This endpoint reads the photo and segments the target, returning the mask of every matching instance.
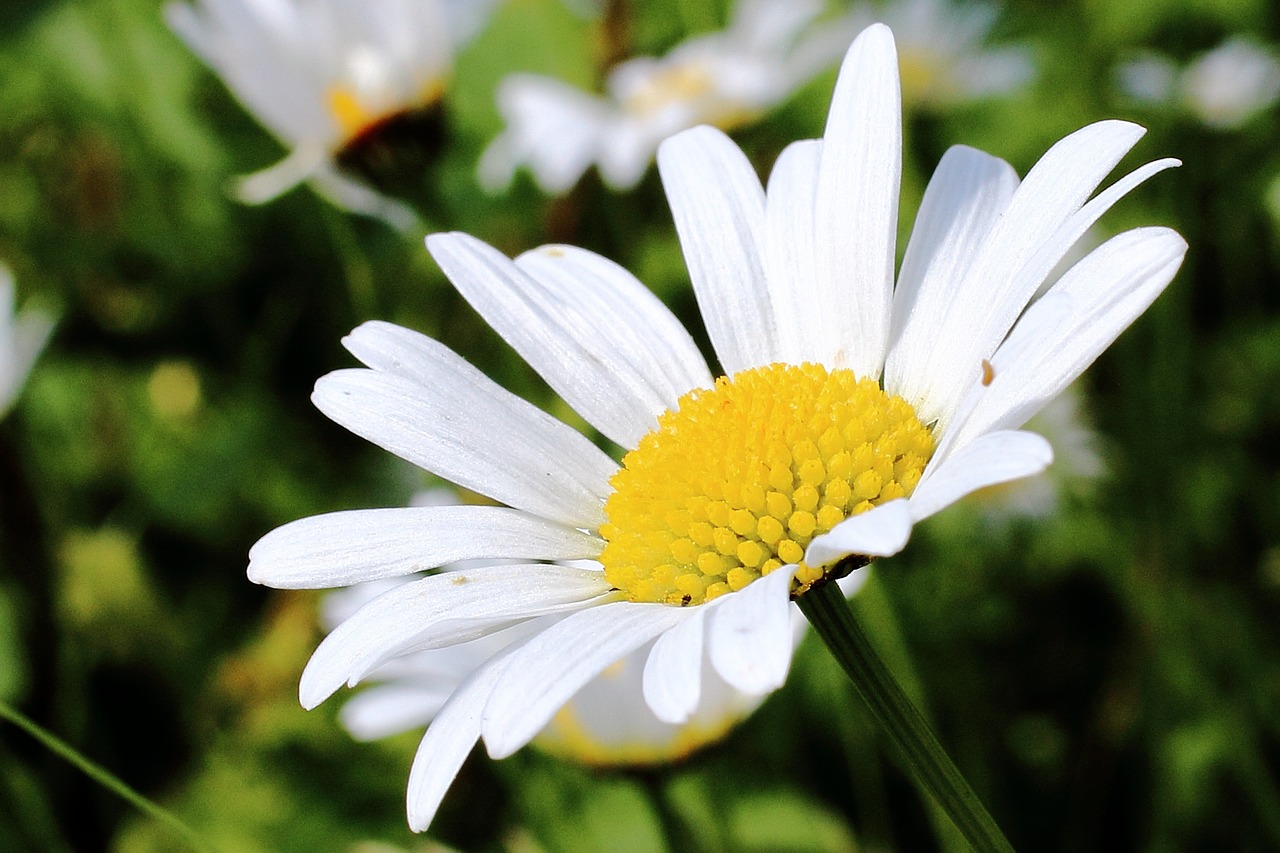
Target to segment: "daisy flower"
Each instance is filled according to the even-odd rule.
[[[791,597],[904,547],[913,526],[971,491],[1041,472],[1053,458],[1046,440],[1017,428],[1079,375],[1162,291],[1181,263],[1186,243],[1169,229],[1148,226],[1119,234],[1089,254],[1030,305],[1038,286],[1095,220],[1133,187],[1177,161],[1150,162],[1089,198],[1144,131],[1120,120],[1089,125],[1053,146],[1021,183],[1006,162],[964,146],[948,150],[926,190],[895,286],[894,268],[901,147],[901,104],[893,37],[878,24],[861,33],[845,57],[822,140],[796,142],[782,152],[764,189],[742,151],[716,128],[693,128],[662,144],[659,167],[702,316],[722,373],[717,379],[678,320],[634,276],[602,257],[568,246],[543,246],[513,260],[465,233],[432,234],[427,247],[460,292],[583,419],[625,451],[621,464],[585,436],[502,388],[436,341],[388,323],[366,322],[343,341],[366,368],[339,370],[318,380],[312,401],[332,419],[380,446],[501,506],[361,510],[302,519],[265,536],[250,552],[249,578],[277,587],[328,587],[398,576],[465,558],[517,562],[433,575],[392,589],[365,605],[322,640],[301,678],[300,699],[307,708],[406,653],[461,644],[548,615],[562,617],[486,660],[450,695],[421,741],[408,782],[409,823],[426,829],[462,761],[481,737],[493,758],[506,757],[531,740],[582,687],[618,661],[651,644],[641,676],[643,699],[660,721],[683,723],[698,705],[707,666],[736,691],[763,695],[784,683],[791,657]]]
[[[892,0],[884,4],[860,6],[854,13],[857,20],[867,23],[878,20],[890,27],[896,37],[900,60],[903,100],[908,107],[942,108],[966,101],[1006,94],[1028,83],[1036,70],[1029,52],[1024,46],[986,47],[986,41],[998,17],[998,6],[993,3],[966,3],[958,5],[947,0]]]
[[[15,304],[16,296],[14,279],[7,266],[0,264],[0,417],[4,416],[14,405],[37,358],[47,342],[54,325],[52,318],[38,310],[29,308],[17,313]]]
[[[454,49],[479,28],[493,0],[198,0],[193,4],[174,2],[164,8],[169,25],[205,63],[218,73],[240,102],[291,151],[281,163],[241,179],[236,194],[246,204],[267,202],[305,180],[331,202],[356,212],[377,216],[404,228],[414,222],[408,208],[339,173],[335,160],[344,148],[366,137],[395,116],[422,109],[440,99],[452,67]]]
[[[540,187],[548,193],[563,194],[572,188],[591,165],[597,165],[604,183],[615,189],[628,189],[640,182],[662,139],[704,122],[728,130],[755,121],[823,69],[835,64],[855,31],[849,20],[815,22],[824,7],[820,0],[739,0],[727,29],[687,40],[662,57],[636,57],[618,65],[610,72],[604,97],[585,92],[553,78],[521,73],[508,76],[499,86],[496,102],[507,126],[483,153],[479,166],[479,180],[490,192],[505,190],[518,168],[527,167]]]
[[[1152,106],[1179,106],[1210,128],[1227,130],[1239,127],[1280,100],[1280,58],[1273,49],[1245,36],[1235,36],[1201,56],[1181,70],[1172,60],[1155,53],[1146,53],[1123,64],[1116,72],[1118,86],[1125,95]]]

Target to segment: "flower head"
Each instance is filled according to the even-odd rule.
[[[986,47],[985,43],[997,19],[998,7],[993,3],[954,3],[949,0],[891,0],[884,4],[864,4],[855,11],[857,19],[866,23],[878,20],[890,27],[895,34],[900,58],[903,99],[908,108],[922,107],[939,108],[970,100],[1008,93],[1027,83],[1034,74],[1034,63],[1025,46]]]
[[[334,159],[342,149],[396,115],[428,106],[440,97],[452,68],[453,50],[476,29],[491,3],[456,0],[198,0],[193,4],[172,1],[164,8],[169,25],[222,79],[244,106],[292,152],[282,163],[243,179],[237,189],[241,200],[254,204],[269,200],[303,181],[311,181],[318,191],[343,207],[405,224],[413,220],[408,210],[337,172]]]
[[[727,29],[687,40],[662,57],[635,57],[612,68],[604,97],[590,94],[554,79],[530,74],[513,74],[500,85],[497,105],[508,125],[483,154],[479,169],[482,184],[495,191],[507,187],[518,167],[528,167],[543,190],[557,194],[569,191],[589,167],[596,164],[605,183],[616,189],[627,189],[640,182],[662,139],[704,122],[727,130],[758,119],[839,58],[853,33],[850,20],[815,22],[823,7],[817,0],[739,0]]]
[[[0,417],[4,416],[16,401],[35,361],[51,334],[54,324],[52,318],[37,309],[29,308],[17,313],[15,303],[16,295],[13,277],[7,266],[0,264]]]
[[[643,698],[658,719],[681,724],[699,704],[704,666],[742,693],[763,695],[784,683],[791,656],[791,596],[905,546],[913,525],[976,489],[1038,473],[1052,461],[1047,441],[1017,428],[1069,384],[1165,287],[1181,263],[1186,243],[1166,228],[1139,228],[1114,237],[1080,261],[1032,303],[1038,287],[1091,224],[1131,188],[1177,161],[1148,163],[1089,200],[1098,185],[1142,135],[1142,128],[1115,120],[1088,126],[1056,144],[1021,182],[1004,161],[963,146],[947,151],[926,191],[895,287],[894,265],[901,144],[900,94],[892,35],[877,24],[854,41],[838,78],[824,139],[794,143],[782,153],[764,190],[744,154],[718,129],[696,127],[663,143],[658,161],[698,303],[723,376],[716,380],[688,333],[654,295],[620,266],[568,245],[542,247],[513,260],[466,234],[432,234],[427,246],[456,287],[570,406],[626,452],[620,464],[575,430],[501,388],[445,347],[409,330],[378,322],[362,324],[343,343],[367,368],[336,371],[318,381],[312,401],[329,417],[395,454],[504,506],[361,511],[304,519],[263,538],[250,553],[250,578],[277,586],[335,586],[399,575],[463,558],[516,561],[428,577],[397,587],[357,611],[324,639],[301,677],[301,700],[310,707],[404,653],[459,644],[550,614],[562,617],[488,659],[450,697],[426,732],[409,778],[410,825],[426,828],[461,762],[479,737],[497,759],[529,742],[579,689],[621,659],[651,644],[642,672]]]
[[[1124,94],[1148,104],[1174,106],[1184,110],[1209,127],[1226,130],[1239,127],[1280,100],[1280,59],[1273,48],[1262,45],[1247,37],[1237,35],[1180,69],[1169,59],[1154,53],[1146,53],[1123,64],[1117,71],[1118,85]]]

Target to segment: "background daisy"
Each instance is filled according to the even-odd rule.
[[[678,45],[662,57],[634,56],[609,69],[605,95],[599,96],[545,76],[515,74],[503,81],[497,92],[498,108],[508,126],[487,147],[478,166],[480,183],[493,192],[507,188],[517,170],[528,167],[538,185],[547,193],[562,194],[571,189],[591,165],[597,166],[604,183],[615,190],[635,187],[652,162],[659,143],[676,132],[703,123],[729,129],[757,120],[816,74],[835,63],[857,29],[850,18],[820,19],[824,6],[815,0],[738,0],[728,26],[720,32],[699,35]]]
[[[218,74],[247,109],[291,151],[286,160],[240,180],[236,194],[249,204],[268,201],[305,180],[341,207],[382,217],[404,228],[414,222],[411,212],[339,172],[334,161],[341,151],[398,114],[424,109],[440,98],[451,76],[455,48],[473,35],[493,3],[455,0],[282,0],[199,0],[198,4],[169,3],[165,16],[176,33]]]
[[[36,308],[27,308],[20,312],[16,310],[16,291],[14,279],[7,266],[0,264],[0,417],[7,413],[16,401],[35,362],[53,330],[54,322],[48,315]]]
[[[1153,52],[1147,52],[1122,64],[1115,72],[1119,87],[1125,95],[1147,104],[1185,111],[1209,127],[1224,130],[1235,129],[1272,106],[1280,96],[1280,58],[1272,47],[1245,36],[1236,36],[1224,42],[1181,68],[1171,59]]]

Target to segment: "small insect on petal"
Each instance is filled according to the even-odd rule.
[[[982,367],[982,385],[985,387],[990,385],[995,377],[995,372],[993,366],[989,360],[983,359],[981,363]]]

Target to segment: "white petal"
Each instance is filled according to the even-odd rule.
[[[407,807],[409,826],[415,831],[425,831],[433,819],[446,792],[480,736],[483,711],[519,644],[514,644],[479,669],[458,688],[439,712],[428,729],[416,752],[410,773],[407,791]]]
[[[1048,294],[1029,308],[991,360],[994,376],[988,388],[976,384],[962,408],[963,421],[958,419],[953,433],[945,437],[946,446],[960,446],[987,431],[1017,428],[1066,388],[1144,311],[1165,288],[1179,268],[1187,248],[1184,239],[1169,229],[1152,227],[1130,230],[1108,241],[1070,269]]]
[[[642,436],[656,428],[656,416],[669,406],[623,350],[626,336],[638,318],[592,310],[591,299],[576,295],[587,290],[590,281],[552,291],[497,250],[466,233],[430,234],[426,244],[441,268],[471,305],[547,382],[554,391],[603,434],[624,447],[634,447]]]
[[[788,0],[784,2],[752,0],[735,3],[731,20],[725,34],[744,46],[765,55],[785,55],[806,27],[823,11],[823,3],[818,0]]]
[[[894,40],[888,28],[878,24],[867,28],[850,47],[837,81],[823,141],[816,205],[817,266],[819,286],[834,294],[834,303],[841,305],[842,353],[836,363],[861,375],[879,377],[888,337],[897,226],[897,214],[901,164],[901,100]]]
[[[502,78],[494,98],[507,126],[484,151],[478,165],[478,177],[483,188],[492,193],[508,188],[517,169],[526,165],[539,186],[547,193],[559,195],[569,192],[599,154],[600,139],[610,118],[610,109],[605,101],[558,80],[531,74],[514,73]]]
[[[640,374],[662,406],[662,410],[675,408],[679,397],[695,388],[709,387],[712,383],[711,374],[692,337],[670,310],[632,274],[614,262],[590,251],[567,245],[553,245],[526,252],[515,260],[518,265],[541,283],[566,306],[582,311],[596,330],[607,329],[610,340],[603,342],[609,355],[626,360],[632,372]]]
[[[890,349],[885,367],[884,386],[889,392],[901,395],[917,409],[929,399],[941,396],[929,381],[934,378],[927,368],[940,335],[953,320],[953,302],[963,294],[955,285],[961,280],[996,222],[1006,209],[1019,182],[1016,173],[1005,161],[966,146],[954,146],[945,153],[926,189],[902,265],[894,296]]]
[[[1151,177],[1163,171],[1182,165],[1178,159],[1167,158],[1146,164],[1123,177],[1093,198],[1060,227],[1053,237],[1042,245],[1036,256],[1020,271],[1019,276],[1029,282],[1021,289],[1026,290],[1030,282],[1035,281],[1034,293],[1074,246],[1098,220],[1106,212],[1128,193]]]
[[[914,524],[907,500],[893,500],[853,516],[840,523],[827,533],[814,537],[805,553],[805,564],[812,566],[829,566],[848,556],[884,557],[896,554],[904,549]]]
[[[1052,447],[1044,438],[1034,433],[1019,431],[989,432],[965,444],[935,467],[931,465],[908,501],[913,521],[918,522],[977,490],[1040,473],[1050,465],[1053,459]]]
[[[412,207],[387,196],[360,182],[346,177],[327,164],[310,176],[310,184],[322,197],[339,208],[378,219],[402,234],[419,233],[424,229],[419,216]],[[247,180],[238,187],[238,191],[246,191]]]
[[[498,689],[494,691],[484,711],[483,735],[490,757],[505,758],[530,741],[578,690],[607,667],[689,616],[683,609],[663,605],[616,602],[591,608],[567,617],[534,637],[514,655]]]
[[[871,566],[866,566],[852,572],[836,581],[841,593],[847,598],[851,598],[859,593],[869,579],[872,571]]]
[[[405,683],[382,684],[363,690],[344,704],[339,715],[342,724],[356,740],[370,741],[392,736],[425,725],[431,721],[458,686],[456,682],[450,684],[424,685]]]
[[[687,130],[663,142],[658,153],[659,168],[699,306],[711,340],[726,375],[776,361],[776,334],[760,257],[761,234],[764,221],[764,193],[751,164],[733,142],[719,130],[704,126]]]
[[[7,267],[0,263],[0,418],[2,418],[19,395],[33,366],[49,339],[55,326],[54,318],[35,308],[26,308],[16,315],[12,314],[15,297],[13,278]]]
[[[612,103],[610,113],[600,135],[597,165],[602,182],[610,189],[619,192],[634,189],[647,172],[663,139],[678,131],[690,126],[697,120],[693,116],[668,119],[666,112],[650,117],[638,117]],[[678,104],[671,108],[683,111]]]
[[[468,559],[566,560],[596,557],[603,542],[578,530],[516,510],[487,506],[431,506],[338,512],[300,519],[269,532],[250,549],[248,576],[254,582],[278,588],[322,588],[342,586],[417,572]]]
[[[384,448],[448,480],[506,504],[580,528],[593,528],[603,521],[602,504],[611,491],[607,481],[617,469],[616,463],[578,432],[502,388],[444,346],[415,332],[386,323],[370,322],[359,327],[343,341],[354,354],[377,371],[347,370],[334,372],[318,381],[312,398],[317,407],[335,421]]]
[[[353,685],[389,659],[408,652],[466,642],[532,617],[587,606],[586,602],[610,590],[601,572],[544,564],[529,565],[503,565],[435,575],[399,586],[373,599],[330,633],[317,647],[300,678],[300,699],[303,706],[312,709],[345,683]]]
[[[795,364],[811,361],[833,367],[840,345],[839,328],[846,306],[840,302],[834,288],[820,287],[816,269],[815,230],[815,201],[822,142],[815,140],[806,140],[790,144],[779,156],[770,175],[767,191],[763,262],[778,335],[778,357],[781,362]]]
[[[1033,259],[1039,264],[1046,259],[1040,251],[1078,211],[1096,186],[1143,134],[1142,127],[1119,121],[1105,121],[1088,126],[1059,141],[1036,164],[1016,191],[1005,212],[988,237],[962,281],[954,284],[949,322],[940,328],[924,371],[931,396],[916,409],[923,422],[936,421],[945,428],[963,394],[980,375],[982,359],[990,357],[1053,265],[1038,278],[1023,274]]]
[[[705,613],[698,607],[689,617],[675,627],[660,635],[646,661],[643,673],[643,693],[645,701],[660,721],[675,725],[684,724],[697,708],[701,697]]]
[[[14,317],[12,332],[12,349],[8,356],[13,360],[6,368],[16,376],[25,378],[48,342],[56,325],[53,317],[34,307],[26,307]]]
[[[708,615],[708,649],[712,665],[728,684],[749,695],[760,695],[776,689],[785,682],[792,654],[792,634],[790,600],[790,588],[796,566],[784,566],[745,587],[705,606],[714,608]]]

